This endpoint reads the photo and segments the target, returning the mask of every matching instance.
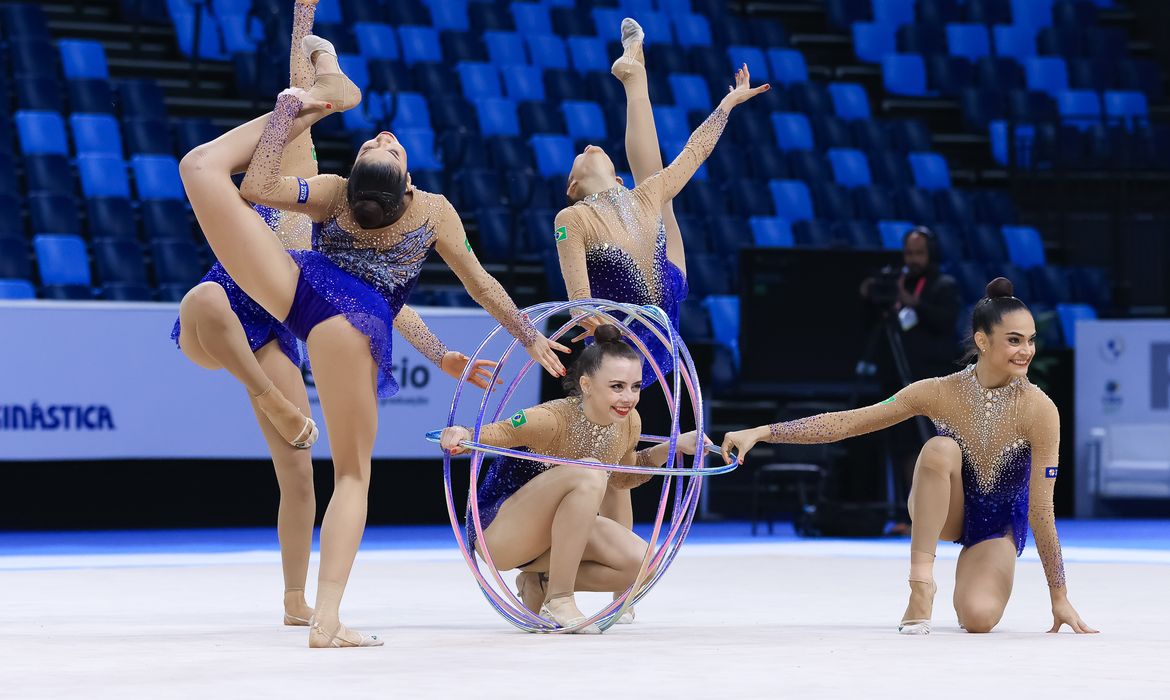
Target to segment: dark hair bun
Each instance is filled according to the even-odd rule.
[[[360,199],[352,203],[351,210],[354,221],[361,227],[365,229],[376,228],[381,227],[385,214],[383,208],[380,202],[375,199]]]
[[[621,331],[615,326],[611,324],[605,324],[600,326],[595,330],[594,335],[595,340],[599,343],[616,342],[620,340],[621,336]]]
[[[1004,277],[997,277],[986,285],[986,297],[992,299],[1002,297],[1010,297],[1014,296],[1014,287],[1011,281]]]

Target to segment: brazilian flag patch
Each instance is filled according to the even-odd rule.
[[[464,243],[467,251],[470,252],[472,251],[472,247],[469,240],[466,237]]]
[[[892,396],[881,402],[880,403],[879,405],[886,405],[894,403],[896,400],[896,396]]]
[[[520,410],[509,419],[513,428],[519,428],[527,423],[526,415],[524,410]]]
[[[313,161],[316,162],[318,161],[317,152],[314,146],[311,149],[311,156]]]
[[[564,225],[555,229],[555,241],[559,242],[567,240],[567,229]]]

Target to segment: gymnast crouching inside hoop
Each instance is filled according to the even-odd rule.
[[[515,582],[524,606],[568,629],[587,620],[576,604],[573,591],[622,592],[634,584],[648,544],[622,524],[598,514],[608,486],[627,490],[647,482],[650,476],[613,473],[570,465],[554,465],[508,457],[495,458],[478,493],[478,510],[486,543],[475,540],[475,527],[469,516],[467,539],[482,556],[485,543],[498,570],[522,569]],[[520,411],[508,419],[481,427],[480,444],[514,448],[559,459],[591,460],[606,464],[662,466],[670,455],[668,443],[635,452],[641,431],[641,420],[636,408],[641,390],[642,368],[640,355],[621,339],[621,330],[608,324],[597,327],[594,344],[584,349],[563,382],[569,396]],[[454,455],[468,451],[459,443],[473,439],[467,427],[454,426],[444,429],[439,444]],[[677,447],[683,454],[694,454],[697,433],[691,432],[678,437]],[[595,624],[578,630],[589,635],[601,632]]]

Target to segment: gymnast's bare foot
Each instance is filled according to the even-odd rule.
[[[302,41],[302,50],[314,65],[316,76],[309,93],[314,98],[329,104],[334,111],[346,111],[360,104],[362,97],[360,89],[342,72],[337,59],[336,51],[329,41],[314,35],[306,35]]]

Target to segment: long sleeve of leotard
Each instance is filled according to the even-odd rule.
[[[316,221],[322,221],[330,215],[339,197],[344,195],[345,180],[333,175],[320,175],[310,178],[281,176],[283,153],[293,126],[302,106],[301,101],[293,95],[282,92],[267,120],[240,188],[240,193],[245,199],[274,208],[306,214]]]
[[[466,235],[461,219],[451,204],[443,199],[435,229],[435,247],[444,261],[461,281],[472,298],[487,311],[515,338],[526,348],[535,342],[539,333],[528,318],[518,308],[496,279],[484,270],[474,253]]]
[[[556,442],[566,426],[565,413],[551,403],[520,410],[507,419],[485,425],[481,429],[479,440],[481,444],[510,448],[524,446],[535,452],[544,452],[548,446]]]
[[[919,415],[930,415],[931,409],[939,394],[939,380],[932,378],[913,383],[882,402],[864,408],[820,414],[800,419],[770,425],[767,442],[776,443],[817,444],[834,442],[880,430]]]
[[[302,39],[311,33],[313,28],[316,5],[299,0],[294,4],[292,32],[290,43],[290,86],[307,90],[312,87],[316,72],[311,62],[302,49]],[[319,174],[311,133],[307,131],[288,143],[284,151],[281,174],[285,176],[310,178]]]
[[[442,360],[448,349],[426,324],[418,313],[413,308],[404,305],[394,319],[394,329],[411,345],[437,367],[442,367]]]
[[[1051,588],[1063,588],[1065,584],[1065,574],[1061,549],[1056,529],[1053,496],[1057,473],[1058,461],[1060,424],[1059,413],[1054,403],[1041,393],[1030,412],[1033,417],[1029,432],[1029,441],[1031,445],[1031,470],[1029,488],[1029,523],[1048,583]]]
[[[716,108],[692,134],[681,152],[670,164],[635,187],[634,194],[660,206],[677,195],[712,152],[727,124],[728,113],[721,108]]]
[[[554,221],[554,237],[562,276],[565,282],[568,299],[583,299],[590,298],[591,294],[586,261],[586,231],[585,226],[578,212],[574,211],[575,207],[568,207],[559,212]]]

